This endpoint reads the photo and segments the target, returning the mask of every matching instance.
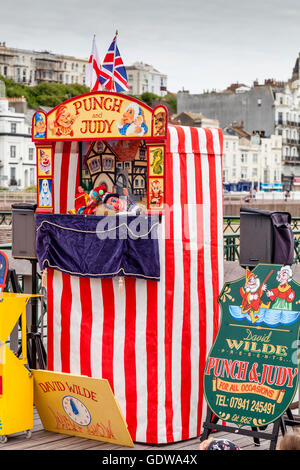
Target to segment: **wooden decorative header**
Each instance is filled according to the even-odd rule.
[[[166,139],[167,133],[167,109],[161,105],[153,109],[135,99],[119,93],[103,92],[93,92],[77,96],[58,105],[47,114],[41,111],[36,112],[33,117],[32,130],[32,138],[35,143],[54,141],[76,141],[132,139],[143,140],[152,139],[161,141]]]

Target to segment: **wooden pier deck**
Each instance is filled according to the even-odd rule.
[[[17,451],[27,450],[32,451],[44,451],[59,450],[66,451],[71,450],[98,451],[143,450],[150,451],[154,450],[159,451],[195,451],[199,449],[199,438],[197,438],[165,445],[154,445],[135,443],[134,448],[131,448],[98,441],[90,439],[86,439],[47,431],[44,429],[36,409],[34,412],[34,426],[31,437],[28,440],[23,433],[16,434],[8,437],[8,441],[4,444],[0,444],[0,450]],[[225,432],[217,432],[210,435],[216,438],[227,438],[234,442],[239,446],[241,450],[253,450],[257,451],[264,450],[269,450],[270,440],[261,439],[259,447],[255,445],[252,437],[235,434],[229,434]],[[280,433],[279,439],[282,437]]]

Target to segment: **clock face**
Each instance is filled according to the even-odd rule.
[[[74,397],[70,396],[65,396],[62,401],[62,405],[64,410],[70,419],[71,419],[77,424],[82,426],[86,426],[90,424],[91,420],[91,416],[89,411],[85,405],[78,399]]]

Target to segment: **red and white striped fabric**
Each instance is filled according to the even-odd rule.
[[[79,173],[78,142],[55,142],[54,147],[54,212],[57,213],[63,214],[74,207],[75,193],[80,183],[79,178]]]
[[[161,281],[157,282],[126,278],[123,296],[119,292],[117,279],[89,279],[72,276],[48,269],[48,369],[108,379],[125,417],[133,440],[148,443],[167,443],[199,436],[207,412],[203,392],[203,374],[206,357],[218,329],[219,315],[218,296],[223,286],[222,156],[222,132],[218,130],[172,126],[168,132],[167,149],[165,161],[166,179],[166,203],[174,210],[163,218],[160,227],[160,241]],[[73,192],[77,175],[71,174],[76,168],[75,160],[60,154],[55,153],[55,188],[61,198],[56,207],[63,208],[62,199],[66,197],[65,175],[69,175]]]

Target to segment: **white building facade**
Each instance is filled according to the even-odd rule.
[[[256,187],[259,190],[278,190],[282,189],[281,181],[282,165],[282,140],[281,136],[272,135],[270,138],[251,137],[250,139],[245,137],[239,137],[235,135],[228,135],[224,132],[223,139],[223,183],[226,185],[233,185],[237,186],[239,184],[241,189],[245,188],[251,184],[252,188]]]
[[[12,48],[7,47],[5,42],[0,43],[0,75],[16,82],[28,85],[36,85],[40,83],[51,82],[66,84],[70,84],[75,83],[80,84],[84,84],[87,63],[89,59],[83,59],[51,53],[47,51],[37,51]]]
[[[274,102],[275,118],[275,134],[282,136],[282,153],[285,166],[285,173],[287,177],[297,174],[300,174],[300,80],[298,79],[285,85],[284,89],[276,93]]]
[[[150,92],[159,96],[165,96],[167,93],[167,75],[161,73],[157,70],[151,65],[145,64],[142,62],[136,62],[130,66],[126,66],[127,75],[129,88],[129,93],[138,96],[146,92]]]
[[[31,114],[19,112],[15,112],[14,108],[10,105],[11,99],[0,98],[0,186],[7,188],[12,186],[22,189],[36,184],[36,162],[35,147],[31,139]]]

